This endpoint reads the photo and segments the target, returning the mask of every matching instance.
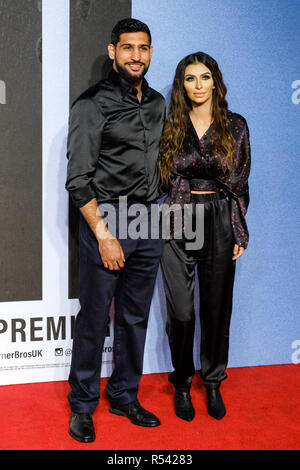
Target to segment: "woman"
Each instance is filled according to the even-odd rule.
[[[200,351],[201,369],[200,373],[206,388],[209,415],[220,420],[226,412],[220,391],[220,384],[227,376],[225,371],[228,361],[229,329],[232,306],[232,297],[236,259],[242,255],[248,244],[248,232],[245,217],[249,201],[248,184],[250,161],[249,133],[246,120],[240,115],[229,111],[225,98],[226,90],[218,65],[214,59],[201,51],[187,56],[178,64],[173,84],[168,114],[161,141],[159,161],[163,186],[168,188],[168,195],[165,201],[169,206],[191,204],[193,209],[193,229],[195,229],[197,204],[204,206],[204,244],[196,250],[187,245],[187,218],[181,210],[182,236],[178,236],[178,225],[176,221],[176,210],[171,214],[170,239],[165,242],[161,263],[167,303],[167,330],[174,370],[168,378],[175,388],[175,413],[181,418],[189,421],[194,418],[195,413],[190,394],[190,389],[194,372],[193,352],[195,320],[194,305],[195,267],[198,271],[200,303],[201,347]]]

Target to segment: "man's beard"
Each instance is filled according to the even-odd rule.
[[[149,67],[144,64],[141,64],[145,66],[140,74],[141,75],[133,75],[125,68],[121,66],[118,62],[116,58],[115,59],[115,64],[118,71],[121,76],[128,82],[133,85],[138,82],[142,80],[144,76],[147,72]]]

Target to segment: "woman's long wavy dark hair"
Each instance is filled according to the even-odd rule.
[[[215,88],[213,89],[212,104],[212,118],[214,122],[213,131],[211,135],[211,143],[213,150],[220,158],[225,160],[228,170],[232,168],[234,152],[236,143],[232,135],[230,128],[230,123],[227,114],[228,108],[228,104],[225,98],[227,90],[223,80],[222,74],[216,61],[206,53],[198,52],[189,55],[182,59],[177,66],[173,83],[170,102],[167,119],[164,126],[160,144],[159,160],[162,182],[162,186],[168,187],[170,181],[171,171],[175,157],[182,145],[186,133],[188,113],[192,108],[190,101],[187,96],[184,87],[184,79],[185,71],[187,66],[199,62],[205,65],[211,71]]]

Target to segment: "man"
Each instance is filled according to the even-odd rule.
[[[68,166],[66,186],[74,203],[80,209],[79,252],[79,298],[81,309],[76,319],[71,367],[69,381],[72,389],[68,396],[71,408],[70,427],[69,432],[72,437],[82,442],[92,442],[95,438],[92,415],[99,401],[101,362],[101,357],[109,315],[109,311],[113,296],[115,301],[114,338],[114,370],[108,381],[106,389],[110,402],[109,412],[129,418],[136,425],[152,427],[160,424],[158,418],[140,406],[137,399],[138,385],[142,374],[144,347],[148,317],[162,248],[161,239],[120,237],[110,232],[98,208],[99,204],[107,203],[115,209],[117,222],[120,211],[120,197],[126,198],[128,204],[141,203],[147,208],[147,225],[150,220],[151,204],[157,200],[160,177],[157,162],[159,143],[165,115],[165,100],[159,93],[149,87],[144,77],[150,64],[152,51],[150,31],[144,23],[134,19],[124,19],[114,27],[108,50],[109,57],[113,62],[113,68],[108,77],[83,93],[73,105],[70,114],[68,145]]]

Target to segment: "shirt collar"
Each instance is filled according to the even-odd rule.
[[[109,71],[108,79],[113,85],[119,89],[121,93],[123,98],[130,92],[134,94],[136,96],[138,92],[136,88],[125,79],[117,72],[113,69],[111,69],[110,73]],[[145,78],[143,78],[142,85],[142,92],[144,95],[147,91],[149,87],[148,83]]]

